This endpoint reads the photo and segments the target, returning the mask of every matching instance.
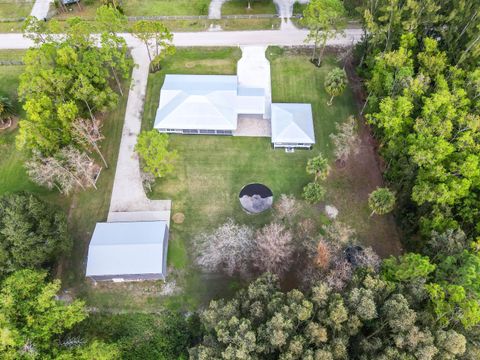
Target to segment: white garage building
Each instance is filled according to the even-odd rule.
[[[275,148],[303,148],[310,149],[315,143],[315,137],[312,114],[312,109],[310,104],[289,103],[273,103],[271,109],[271,142]]]
[[[166,221],[149,221],[145,222],[125,222],[97,223],[89,246],[86,272],[86,276],[95,281],[129,281],[165,279],[168,247],[168,225]]]

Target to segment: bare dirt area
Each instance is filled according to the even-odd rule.
[[[370,246],[382,257],[402,253],[399,231],[392,215],[379,216],[377,215],[371,216],[368,207],[368,195],[375,189],[384,185],[381,173],[381,169],[369,129],[360,122],[359,131],[360,144],[358,153],[350,158],[342,167],[334,166],[328,179],[328,187],[334,190],[329,192],[328,201],[339,209],[338,219],[354,228],[358,237],[359,242],[366,246]]]
[[[399,254],[402,252],[401,235],[394,219],[393,215],[371,216],[368,207],[368,195],[378,187],[385,186],[382,176],[383,162],[377,151],[377,144],[363,116],[357,114],[359,141],[359,150],[357,154],[349,158],[345,164],[337,164],[333,167],[328,180],[328,187],[332,189],[329,193],[327,201],[339,209],[338,219],[353,227],[357,234],[359,242],[366,246],[370,246],[382,257]],[[362,108],[365,96],[361,80],[356,74],[353,66],[350,62],[346,64],[346,69],[358,109]]]

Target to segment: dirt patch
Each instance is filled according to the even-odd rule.
[[[0,133],[7,133],[15,130],[18,126],[19,118],[17,117],[13,117],[8,120],[7,121],[5,125],[0,126]]]
[[[180,213],[176,213],[172,216],[172,220],[173,220],[175,224],[181,224],[183,223],[185,219],[185,215],[184,214],[179,212]]]
[[[370,217],[370,212],[368,208],[368,195],[378,187],[384,186],[382,171],[384,167],[383,161],[378,155],[378,147],[369,127],[365,122],[364,118],[358,114],[359,151],[356,155],[352,156],[341,166],[334,166],[327,181],[330,190],[328,201],[339,209],[338,219],[353,227],[357,234],[359,241],[366,246],[370,246],[382,257],[399,254],[402,252],[401,235],[392,215],[376,216]],[[354,93],[358,109],[362,108],[365,97],[361,80],[356,74],[353,66],[350,61],[345,67]]]

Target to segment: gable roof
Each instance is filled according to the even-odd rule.
[[[89,246],[87,263],[86,276],[130,275],[145,274],[161,274],[165,275],[166,246],[165,242],[168,241],[168,229],[166,221],[153,221],[151,222],[131,222],[97,223]]]
[[[155,128],[193,129],[218,130],[235,130],[237,126],[237,112],[236,108],[237,76],[215,75],[166,75],[160,95],[160,101],[155,120]]]
[[[298,143],[315,144],[315,139],[311,104],[287,103],[272,103],[271,111],[272,143]]]

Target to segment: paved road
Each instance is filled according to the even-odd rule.
[[[248,31],[230,31],[208,32],[184,32],[174,33],[174,41],[175,45],[180,47],[193,46],[230,46],[253,45],[265,46],[272,45],[286,46],[305,45],[304,40],[307,34],[307,30],[290,29],[286,30],[270,30]],[[33,45],[31,41],[24,38],[22,34],[14,33],[16,34],[0,34],[0,49],[25,49]],[[362,29],[347,29],[344,36],[340,36],[334,39],[328,41],[328,45],[348,46],[361,40],[362,34]],[[126,40],[130,47],[142,46],[139,41],[129,34],[121,34]]]
[[[41,20],[46,19],[49,11],[50,5],[52,2],[52,0],[36,0],[32,8],[30,15],[36,17]]]

